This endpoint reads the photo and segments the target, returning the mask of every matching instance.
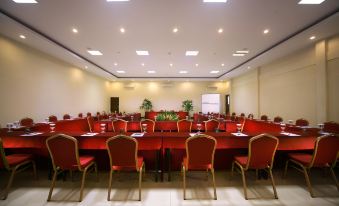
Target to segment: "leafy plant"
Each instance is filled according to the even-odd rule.
[[[164,111],[159,113],[158,113],[156,117],[156,120],[159,121],[177,121],[179,118],[177,114],[173,111]]]
[[[193,104],[192,100],[186,100],[182,102],[182,107],[184,111],[188,112],[193,111]]]
[[[142,103],[140,107],[140,109],[142,109],[148,112],[149,111],[151,111],[153,106],[151,101],[145,98]]]

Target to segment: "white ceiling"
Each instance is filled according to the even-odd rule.
[[[327,37],[339,34],[339,0],[327,0],[319,5],[299,5],[297,0],[229,0],[225,3],[205,3],[201,0],[131,0],[127,2],[106,2],[106,0],[37,0],[39,4],[18,4],[10,0],[0,0],[0,33],[6,36],[27,44],[77,66],[83,68],[87,65],[89,71],[108,79],[136,79],[140,78],[147,79],[159,78],[164,79],[197,79],[218,80],[227,79],[241,74],[248,71],[248,67],[254,68]],[[250,53],[243,57],[235,57],[231,55],[234,51],[248,49]],[[185,57],[185,50],[198,50],[199,54],[195,57]],[[103,56],[92,56],[87,52],[88,48],[101,51]],[[148,50],[151,56],[137,56],[135,50]],[[71,31],[74,26],[79,31],[76,35]],[[315,41],[308,40],[311,35],[316,35]],[[126,70],[125,74],[118,74],[116,70]],[[187,70],[188,74],[179,74],[179,70]],[[218,74],[210,74],[211,70],[220,70]],[[263,30],[267,28],[271,31],[264,36]],[[224,28],[222,35],[217,32],[218,28]],[[123,34],[119,31],[122,26],[127,31]],[[147,70],[155,70],[156,74],[148,74]],[[23,40],[18,37],[23,33],[27,38]],[[171,32],[174,27],[180,30],[176,33]],[[337,12],[326,19],[324,17]],[[71,50],[80,57],[67,50]]]

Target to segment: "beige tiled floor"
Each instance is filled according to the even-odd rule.
[[[274,205],[323,205],[339,205],[339,194],[329,174],[324,177],[322,171],[314,171],[311,175],[316,198],[311,198],[307,189],[303,175],[292,169],[291,168],[286,179],[281,179],[281,171],[274,171],[279,199],[274,199],[270,181],[266,180],[255,180],[254,172],[250,172],[248,176],[248,192],[250,200],[245,200],[243,194],[243,189],[240,174],[236,174],[231,180],[229,171],[218,171],[216,174],[218,200],[212,200],[213,196],[213,191],[211,185],[211,177],[207,181],[205,173],[197,172],[193,173],[189,173],[187,196],[190,200],[183,200],[182,183],[180,173],[173,173],[172,182],[154,182],[153,174],[147,174],[143,182],[142,201],[136,201],[138,196],[137,185],[137,175],[134,173],[122,173],[114,176],[115,178],[111,195],[111,201],[107,201],[107,191],[108,173],[101,172],[97,183],[94,174],[89,174],[86,182],[83,201],[81,203],[77,202],[79,195],[80,179],[79,174],[76,175],[73,182],[68,177],[66,181],[58,180],[52,198],[52,202],[46,202],[50,184],[46,171],[39,171],[39,181],[34,181],[30,172],[21,173],[16,176],[11,190],[7,200],[0,200],[0,206],[7,205],[19,206],[68,205],[72,206],[77,205],[103,206],[110,205],[145,205],[150,206],[154,205],[165,206],[176,205],[180,206],[211,205],[237,205],[241,206],[252,205]],[[1,170],[0,175],[0,185],[2,193],[5,183],[5,179],[8,178],[8,174]]]

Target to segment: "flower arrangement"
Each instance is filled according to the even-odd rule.
[[[156,121],[177,121],[179,118],[177,114],[173,111],[165,111],[158,113],[156,117]]]

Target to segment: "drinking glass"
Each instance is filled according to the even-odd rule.
[[[12,132],[13,124],[11,123],[7,123],[8,132]]]
[[[189,120],[189,116],[186,116],[186,120]]]
[[[134,118],[133,114],[131,117],[130,116],[132,123],[134,119]]]
[[[318,124],[318,125],[320,129],[320,133],[323,133],[324,125],[325,124],[320,123],[322,124]]]
[[[200,134],[200,130],[202,129],[202,125],[199,123],[198,122],[197,127],[198,132],[196,133]]]
[[[284,133],[286,126],[286,124],[282,123],[280,125],[281,129],[281,133]]]
[[[240,133],[242,125],[243,124],[236,124],[237,128],[237,133]]]
[[[50,126],[51,133],[53,133],[55,129],[55,123],[51,123],[49,124]]]
[[[101,131],[101,133],[105,133],[106,125],[105,123],[101,123],[100,125]]]
[[[143,133],[146,133],[147,128],[147,124],[142,124],[142,127]]]

